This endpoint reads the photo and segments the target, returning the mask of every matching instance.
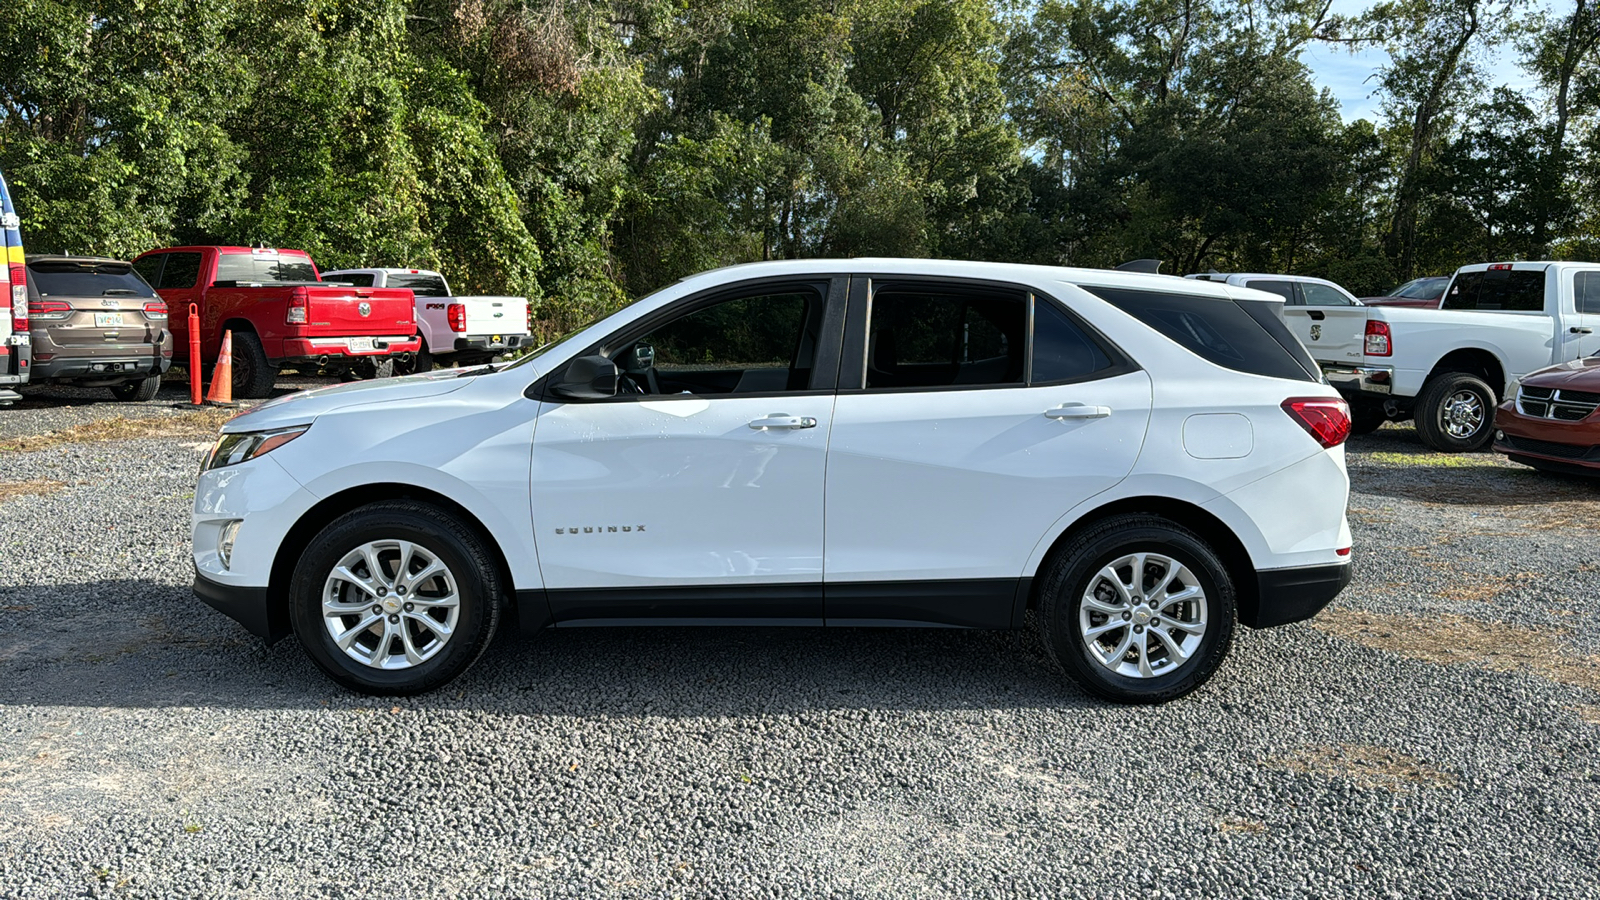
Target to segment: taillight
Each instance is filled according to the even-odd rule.
[[[1368,320],[1366,324],[1364,353],[1369,356],[1392,356],[1391,333],[1389,323],[1382,321]]]
[[[9,274],[11,286],[11,310],[13,321],[13,331],[19,333],[28,331],[29,311],[26,283],[26,271],[24,266],[14,264],[9,266]]]
[[[452,303],[447,306],[447,318],[450,329],[454,332],[466,332],[466,314],[464,304]]]
[[[41,300],[29,311],[32,319],[45,321],[62,320],[70,317],[74,311],[70,303],[58,300]]]
[[[164,319],[168,317],[169,313],[168,307],[165,301],[158,300],[154,301],[148,301],[144,303],[143,307],[145,315],[149,318],[156,319]]]
[[[292,289],[286,315],[286,323],[293,325],[303,325],[307,323],[308,303],[308,290],[302,287]]]
[[[1351,422],[1348,404],[1341,398],[1316,397],[1312,398],[1293,398],[1283,401],[1281,407],[1324,448],[1331,448],[1344,442],[1351,430]]]
[[[1499,264],[1492,264],[1487,267],[1488,271],[1501,271],[1510,270],[1513,268],[1512,264],[1506,263],[1501,263]]]

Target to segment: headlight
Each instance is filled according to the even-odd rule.
[[[263,455],[291,441],[307,431],[310,425],[303,425],[266,431],[222,434],[206,457],[201,471],[238,464]]]

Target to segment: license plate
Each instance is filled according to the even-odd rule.
[[[370,352],[374,350],[373,338],[351,338],[347,340],[347,349],[351,352]]]
[[[94,318],[96,327],[117,327],[123,325],[122,315],[119,313],[108,313],[96,312]]]

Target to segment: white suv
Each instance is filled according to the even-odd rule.
[[[1314,616],[1350,579],[1344,452],[1349,410],[1281,321],[1276,297],[1240,288],[1118,272],[923,260],[818,260],[737,266],[685,279],[512,364],[313,390],[268,402],[231,421],[204,464],[192,519],[197,595],[271,643],[293,631],[316,663],[340,684],[367,693],[408,694],[444,685],[479,657],[504,613],[528,633],[553,625],[684,624],[1023,627],[1030,610],[1052,656],[1089,691],[1119,702],[1162,702],[1205,683],[1229,649],[1236,620],[1260,628]]]

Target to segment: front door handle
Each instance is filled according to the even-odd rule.
[[[1108,417],[1112,411],[1110,407],[1102,406],[1092,406],[1080,404],[1067,404],[1048,410],[1043,414],[1047,417],[1060,420],[1091,419]]]
[[[793,416],[783,413],[778,413],[759,418],[748,423],[748,427],[755,430],[782,429],[801,429],[812,428],[817,425],[817,419],[813,417]]]
[[[1594,329],[1587,327],[1574,326],[1569,328],[1569,332],[1573,334],[1591,334]]]
[[[1319,310],[1309,310],[1308,314],[1311,319],[1317,321],[1321,321],[1326,318],[1326,314]]]

